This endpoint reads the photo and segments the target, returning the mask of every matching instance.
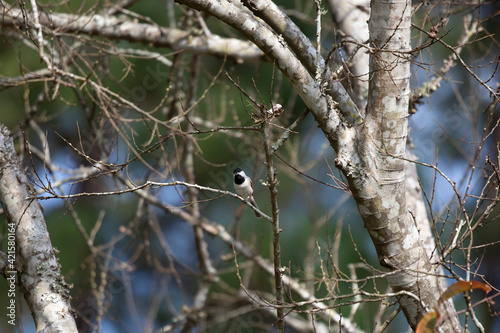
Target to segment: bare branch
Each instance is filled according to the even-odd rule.
[[[15,28],[34,21],[34,25],[38,30],[39,46],[44,45],[40,38],[43,28],[48,30],[47,34],[59,35],[73,33],[86,34],[90,36],[102,36],[110,39],[125,40],[132,42],[137,42],[158,47],[167,47],[177,51],[188,51],[222,57],[226,56],[244,61],[251,61],[260,60],[264,57],[262,52],[252,43],[233,38],[225,38],[215,35],[206,36],[183,30],[167,28],[156,25],[135,22],[112,16],[103,16],[96,14],[89,16],[60,13],[28,13],[26,19],[18,8],[7,8],[3,7],[1,15],[2,26]]]

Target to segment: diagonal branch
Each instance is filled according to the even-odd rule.
[[[345,89],[339,81],[332,80],[333,74],[330,68],[326,66],[323,58],[309,40],[295,23],[275,4],[269,0],[244,0],[243,2],[254,14],[265,22],[278,34],[279,34],[294,53],[297,58],[310,73],[315,73],[318,65],[323,75],[323,82],[325,82],[325,92],[332,96],[335,101],[339,103],[338,107],[347,122],[352,125],[361,123],[362,118],[355,104]]]

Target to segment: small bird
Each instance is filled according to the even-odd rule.
[[[245,173],[242,169],[236,168],[233,172],[233,184],[237,194],[249,201],[252,205],[258,209],[258,207],[253,197],[253,185],[251,179]],[[261,215],[256,211],[254,211],[255,216],[260,219]]]

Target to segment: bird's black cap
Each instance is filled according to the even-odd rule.
[[[242,169],[241,168],[237,168],[235,169],[234,169],[233,173],[238,173],[242,171]]]

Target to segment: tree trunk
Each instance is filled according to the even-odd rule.
[[[393,274],[386,276],[394,292],[404,292],[399,301],[409,324],[414,330],[420,320],[432,307],[436,306],[440,291],[439,279],[433,275],[434,271],[420,236],[416,225],[408,211],[406,197],[404,161],[407,136],[410,69],[410,55],[406,52],[411,49],[410,29],[411,25],[411,1],[402,2],[372,1],[371,12],[369,23],[371,53],[370,58],[370,73],[367,115],[357,138],[357,145],[363,162],[357,173],[357,177],[350,176],[349,181],[361,215],[374,243],[381,265]],[[459,330],[458,320],[453,316],[444,323],[443,329],[448,332]]]
[[[18,276],[18,285],[26,300],[35,321],[37,332],[77,332],[76,324],[70,309],[68,288],[61,273],[48,233],[40,204],[34,198],[36,194],[17,158],[12,138],[7,128],[0,124],[0,201],[7,217],[9,226],[15,231],[15,267],[9,266],[7,271],[16,271]]]

